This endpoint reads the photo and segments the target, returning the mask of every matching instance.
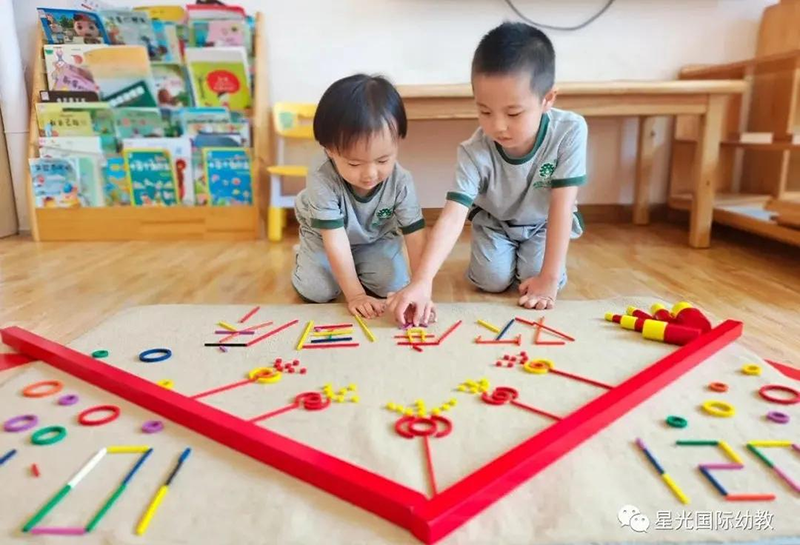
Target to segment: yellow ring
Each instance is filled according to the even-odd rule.
[[[279,381],[282,377],[282,373],[271,367],[261,367],[253,369],[249,372],[248,376],[250,379],[260,383],[274,383]],[[268,372],[272,374],[265,376],[260,376]]]
[[[710,400],[703,403],[702,408],[708,413],[714,416],[721,417],[731,417],[735,415],[735,408],[730,404],[726,402],[714,400]]]
[[[175,382],[170,379],[166,379],[159,381],[157,384],[162,387],[166,389],[171,390],[174,388],[174,383]]]
[[[551,360],[543,359],[539,359],[535,360],[530,360],[526,362],[523,366],[524,370],[530,373],[537,374],[544,374],[550,371],[549,370],[554,368],[554,364]]]
[[[747,364],[742,367],[742,372],[747,375],[756,376],[761,374],[762,370],[760,366],[755,364]]]

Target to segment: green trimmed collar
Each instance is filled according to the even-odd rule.
[[[361,196],[355,192],[351,184],[342,178],[343,183],[347,188],[351,194],[358,202],[363,203],[367,203],[371,201],[378,193],[382,187],[385,181],[383,181],[378,184],[365,195]]]
[[[501,145],[496,142],[494,143],[500,156],[508,163],[514,165],[520,165],[526,163],[532,159],[541,146],[545,137],[549,123],[549,117],[546,113],[542,115],[535,143],[531,151],[522,157],[512,157],[507,154]]]

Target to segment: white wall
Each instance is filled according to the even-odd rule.
[[[472,52],[482,34],[500,22],[515,17],[502,0],[238,0],[248,11],[261,10],[266,15],[272,100],[315,101],[333,80],[358,71],[383,73],[398,84],[467,82]],[[577,32],[549,31],[557,52],[557,78],[561,81],[585,81],[621,79],[672,79],[682,65],[738,60],[754,54],[758,25],[763,9],[776,0],[618,0],[608,12],[590,26]],[[631,203],[637,123],[633,120],[595,119],[590,120],[590,184],[582,190],[582,203]],[[472,122],[414,122],[400,160],[416,176],[423,206],[439,206],[451,178],[456,144],[469,136],[476,125]],[[530,17],[545,23],[567,25],[582,21],[602,6],[606,0],[515,0],[519,8]],[[14,0],[18,29],[28,67],[37,26],[35,5],[71,6],[75,3],[64,0]],[[658,147],[654,171],[653,198],[665,201],[668,157],[668,123],[659,124],[659,136],[665,144]],[[113,6],[186,3],[172,0],[106,1]]]

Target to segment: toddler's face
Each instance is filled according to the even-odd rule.
[[[530,75],[517,73],[504,75],[494,75],[478,74],[474,76],[472,82],[475,99],[478,110],[480,126],[487,135],[500,145],[511,155],[517,157],[522,156],[531,151],[535,142],[542,114],[551,108],[555,99],[555,91],[551,90],[545,97],[540,97],[531,90]]]
[[[331,149],[325,150],[332,159],[339,173],[353,188],[357,195],[366,195],[380,183],[388,178],[396,163],[398,148],[398,143],[387,126],[367,139],[359,141],[348,150],[340,152]]]

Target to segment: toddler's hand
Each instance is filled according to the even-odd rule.
[[[534,276],[521,283],[519,287],[519,291],[521,295],[518,304],[524,308],[540,310],[552,309],[557,295],[558,287],[558,280],[544,278],[540,276]]]
[[[390,293],[387,301],[389,310],[392,314],[399,325],[404,325],[411,323],[415,326],[422,324],[426,325],[435,322],[436,318],[435,306],[431,299],[431,292],[432,288],[430,284],[421,282],[417,283],[413,282],[397,293]]]
[[[350,299],[347,302],[348,311],[352,314],[357,314],[361,317],[371,319],[382,315],[385,309],[386,304],[383,300],[377,299],[369,296],[365,294],[361,294]]]

